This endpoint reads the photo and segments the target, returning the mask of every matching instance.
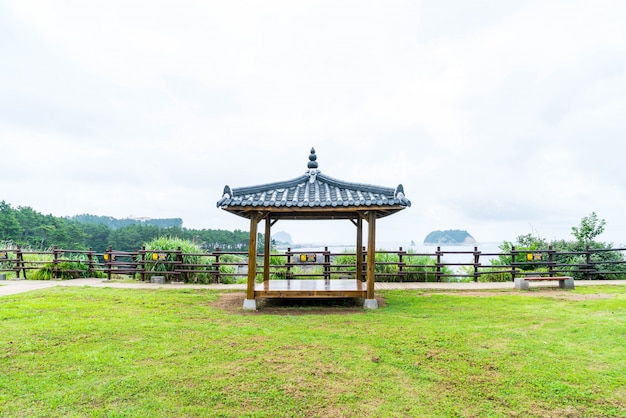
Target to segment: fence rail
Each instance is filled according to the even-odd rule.
[[[392,251],[378,250],[375,269],[377,281],[508,281],[520,277],[541,275],[552,276],[568,275],[580,279],[626,279],[626,269],[625,248],[605,249],[587,249],[577,252],[558,252],[550,248],[542,250],[519,250],[512,246],[511,252],[493,253],[482,253],[477,246],[470,250],[445,251],[438,247],[434,253],[414,253],[401,248]],[[230,283],[247,277],[247,252],[215,250],[196,254],[184,253],[180,249],[164,251],[142,249],[130,252],[118,251],[110,247],[105,252],[60,249],[56,247],[48,251],[22,250],[19,246],[11,249],[0,249],[0,272],[12,272],[18,278],[61,279],[83,277],[105,277],[110,280],[120,275],[132,276],[146,282],[156,275],[165,276],[170,281],[210,283]],[[321,278],[326,279],[356,278],[356,251],[333,253],[326,248],[320,251],[300,251],[289,248],[285,251],[272,253],[270,257],[270,276],[275,279]],[[259,254],[257,261],[258,272],[263,271],[263,254]],[[454,256],[456,260],[446,262],[446,256]],[[467,256],[468,261],[459,261],[459,256]],[[367,250],[363,249],[364,264],[367,258]]]

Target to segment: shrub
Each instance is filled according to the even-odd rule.
[[[270,255],[270,267],[271,271],[270,278],[271,279],[283,280],[287,278],[287,271],[286,264],[287,258],[284,256],[274,255]],[[272,250],[272,254],[276,254],[278,253]]]
[[[180,280],[184,282],[208,283],[212,281],[213,275],[206,273],[194,272],[194,270],[205,270],[215,261],[215,257],[204,255],[199,246],[190,241],[175,237],[160,237],[144,244],[146,251],[146,271],[159,272],[174,272],[176,269],[176,258],[179,248],[183,264],[199,265],[187,267],[180,275]]]
[[[13,265],[13,261],[11,261],[15,259],[15,254],[9,251],[16,249],[16,246],[10,241],[0,241],[0,270],[8,270],[12,269]],[[7,275],[8,278],[11,278],[15,276],[15,273],[11,271],[2,271],[2,273]]]
[[[53,280],[56,271],[59,279],[64,280],[89,277],[93,275],[101,277],[102,273],[90,273],[87,258],[84,254],[71,254],[64,260],[54,265],[53,260],[52,249],[49,248],[43,251],[33,249],[26,247],[22,247],[24,263],[28,266],[42,266],[27,274],[27,278],[31,280]],[[0,247],[4,250],[16,250],[18,247],[11,242],[4,242],[0,243]],[[14,265],[14,261],[8,261],[2,264],[2,268],[10,268]],[[16,260],[15,254],[7,251],[7,259]]]
[[[220,282],[224,284],[231,284],[242,283],[246,281],[246,277],[244,276],[238,277],[233,274],[237,272],[237,266],[220,264],[219,269],[220,274],[227,274],[225,275],[220,275]],[[246,264],[246,258],[242,256],[234,254],[224,254],[219,257],[220,263],[235,263]]]
[[[404,269],[406,272],[403,278],[404,281],[411,282],[435,282],[437,278],[436,275],[436,259],[428,256],[407,256],[406,261],[407,265]],[[452,271],[445,265],[442,269],[442,273],[447,274],[451,274]]]
[[[506,273],[488,272],[481,271],[481,273],[478,278],[478,282],[508,282],[512,281],[512,277],[510,273]],[[473,273],[473,268],[472,271]]]
[[[432,282],[436,281],[436,259],[432,257],[414,255],[410,252],[403,257],[403,261],[406,265],[403,270],[402,280],[408,282]],[[379,250],[376,254],[375,258],[376,262],[375,272],[377,282],[397,282],[400,280],[399,257],[398,253],[392,253]],[[343,254],[335,257],[332,264],[342,271],[356,272],[356,256],[353,249],[352,253],[347,251]],[[452,274],[452,271],[449,267],[445,266],[441,268],[441,274]],[[446,276],[442,280],[447,281]]]
[[[52,262],[48,262],[31,274],[29,278],[35,280],[50,280],[54,279],[54,272],[57,272],[58,279],[65,280],[93,277],[102,277],[105,275],[100,271],[90,272],[88,263],[86,257],[82,255],[78,255],[69,260],[62,261],[56,264]]]

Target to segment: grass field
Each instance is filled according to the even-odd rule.
[[[145,417],[149,416],[306,417],[519,416],[587,417],[626,416],[626,287],[593,286],[567,291],[452,293],[393,291],[381,293],[385,304],[377,311],[367,311],[344,304],[336,306],[270,307],[252,314],[240,311],[241,300],[226,292],[203,290],[146,290],[78,288],[54,288],[0,298],[0,416],[32,417],[53,416]]]

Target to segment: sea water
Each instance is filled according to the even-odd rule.
[[[479,254],[479,262],[483,265],[489,265],[492,259],[496,258],[501,251],[499,247],[500,243],[493,242],[479,243],[467,245],[432,245],[416,244],[413,242],[376,242],[376,249],[386,251],[397,251],[401,248],[405,251],[417,254],[435,257],[438,247],[442,254],[442,263],[463,263],[469,265],[474,263],[474,253],[475,246]],[[355,250],[355,244],[337,242],[328,244],[316,243],[294,243],[288,246],[280,246],[276,249],[280,251],[285,251],[290,247],[292,251],[303,252],[321,252],[327,247],[330,252],[334,254]],[[452,266],[452,269],[456,271],[463,266]]]

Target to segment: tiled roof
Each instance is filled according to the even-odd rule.
[[[315,150],[312,148],[306,174],[291,180],[256,186],[230,189],[229,185],[225,187],[223,197],[217,202],[217,206],[224,209],[237,211],[255,208],[292,208],[295,213],[300,208],[328,208],[327,210],[334,208],[351,207],[355,209],[365,209],[373,206],[391,209],[402,209],[411,205],[410,201],[405,197],[402,185],[392,188],[346,182],[332,178],[321,173],[317,168]]]

